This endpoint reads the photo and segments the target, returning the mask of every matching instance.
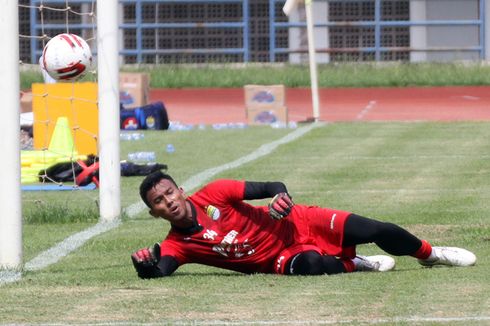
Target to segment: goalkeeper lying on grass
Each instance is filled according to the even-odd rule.
[[[150,278],[169,276],[180,266],[187,263],[198,263],[245,273],[273,273],[291,275],[309,275],[332,274],[360,271],[387,271],[395,268],[394,258],[385,255],[369,256],[356,256],[356,245],[374,243],[387,253],[396,256],[408,255],[418,259],[419,263],[425,266],[441,265],[456,266],[469,266],[475,264],[476,258],[474,254],[464,249],[452,247],[432,247],[426,240],[421,240],[404,229],[394,224],[377,221],[348,212],[327,208],[294,204],[282,182],[259,182],[228,180],[218,180],[210,183],[192,195],[188,197],[169,175],[158,171],[147,176],[140,186],[140,195],[150,210],[150,214],[156,218],[162,218],[171,222],[171,229],[163,241],[152,248],[141,249],[130,255],[139,277]],[[252,206],[243,200],[272,198],[268,206]]]

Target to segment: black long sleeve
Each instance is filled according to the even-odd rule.
[[[276,194],[284,192],[287,193],[287,189],[284,183],[280,182],[260,182],[246,181],[245,186],[244,199],[247,200],[270,198],[274,197]]]

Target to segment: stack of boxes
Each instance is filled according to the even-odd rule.
[[[288,115],[287,108],[285,105],[285,85],[244,85],[246,113],[248,124],[253,125],[270,124],[275,123],[288,124]]]

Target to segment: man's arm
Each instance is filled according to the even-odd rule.
[[[250,200],[257,199],[272,198],[268,206],[270,216],[275,219],[281,219],[287,216],[290,212],[294,204],[290,196],[284,183],[280,182],[256,182],[246,181],[245,183],[244,200]]]
[[[174,257],[166,255],[160,257],[160,248],[159,244],[155,244],[153,248],[144,248],[137,251],[131,255],[132,262],[137,272],[139,277],[144,279],[162,277],[169,276],[177,269],[179,265],[177,261]]]
[[[245,181],[244,200],[249,200],[271,198],[280,193],[287,193],[287,189],[284,183],[280,182],[261,182]]]

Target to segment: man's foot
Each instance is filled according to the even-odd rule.
[[[392,257],[384,255],[376,255],[372,256],[358,256],[353,260],[355,265],[355,271],[374,271],[383,272],[391,270],[395,267],[395,261]]]
[[[430,267],[437,265],[458,266],[462,267],[467,266],[473,266],[476,262],[476,256],[471,252],[465,249],[454,247],[432,247],[432,252],[429,258],[423,260],[419,259],[418,261],[421,265],[425,266]]]

